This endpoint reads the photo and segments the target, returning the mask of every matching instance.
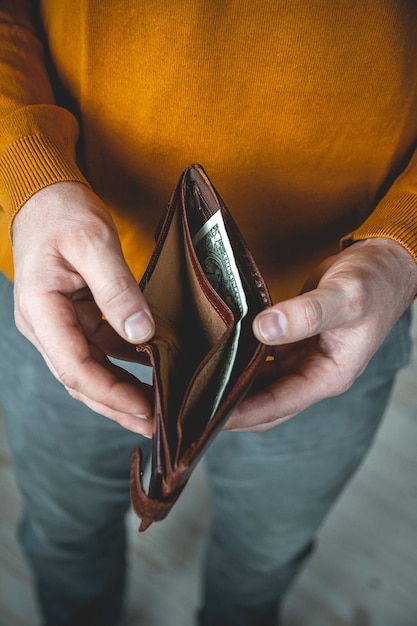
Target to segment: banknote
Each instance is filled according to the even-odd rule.
[[[246,298],[242,283],[220,209],[202,226],[193,238],[193,243],[198,259],[207,278],[212,286],[232,311],[235,317],[235,329],[230,341],[229,349],[220,372],[217,386],[218,390],[214,400],[212,415],[215,413],[231,375],[237,351],[241,329],[241,321],[247,313],[248,309]]]

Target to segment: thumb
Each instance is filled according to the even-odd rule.
[[[98,307],[108,322],[120,336],[131,343],[138,344],[150,339],[154,333],[155,327],[150,309],[135,279],[131,273],[124,259],[119,245],[115,245],[113,249],[106,247],[102,257],[97,249],[92,263],[83,263],[84,267],[83,275]],[[96,260],[104,257],[105,263],[99,264]]]
[[[279,345],[296,342],[316,335],[330,329],[343,326],[349,319],[349,309],[346,305],[345,299],[342,292],[332,287],[318,287],[318,288],[273,306],[262,312],[253,320],[253,331],[258,340],[268,345]]]

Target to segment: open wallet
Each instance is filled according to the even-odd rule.
[[[134,449],[131,466],[131,499],[134,511],[141,520],[139,531],[144,531],[151,523],[165,518],[177,500],[203,454],[225,424],[232,411],[247,393],[270,349],[258,341],[251,330],[254,317],[271,303],[269,292],[248,248],[231,215],[200,165],[191,165],[183,172],[158,228],[155,249],[140,285],[155,319],[156,331],[151,341],[136,347],[148,356],[153,369],[154,427],[149,485],[146,492],[142,481],[143,475],[140,448]]]

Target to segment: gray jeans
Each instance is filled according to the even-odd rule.
[[[409,360],[409,314],[401,319],[362,375],[350,390],[341,396],[323,401],[282,425],[262,434],[221,433],[206,455],[213,514],[213,521],[206,562],[204,586],[205,603],[201,621],[211,626],[273,626],[284,594],[311,548],[317,529],[336,498],[362,460],[371,443],[387,404],[396,372]],[[138,444],[149,451],[149,443],[88,409],[71,398],[49,372],[37,351],[16,331],[13,320],[12,285],[0,273],[0,402],[6,419],[17,479],[23,496],[24,508],[19,530],[19,538],[33,570],[45,623],[49,626],[115,626],[123,607],[125,537],[124,518],[129,506],[129,468],[132,449]]]

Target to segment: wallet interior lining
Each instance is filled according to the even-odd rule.
[[[179,207],[176,206],[159,258],[144,289],[145,296],[152,305],[152,311],[156,320],[156,332],[151,344],[158,350],[159,371],[155,374],[161,377],[159,387],[162,393],[161,404],[165,428],[171,445],[170,455],[173,462],[176,454],[178,439],[181,439],[181,431],[175,432],[181,403],[195,371],[221,339],[233,322],[232,313],[213,291],[205,276],[196,272],[188,250],[189,241],[185,242]],[[201,386],[205,384],[203,375],[200,381]],[[171,346],[177,346],[174,350]]]

